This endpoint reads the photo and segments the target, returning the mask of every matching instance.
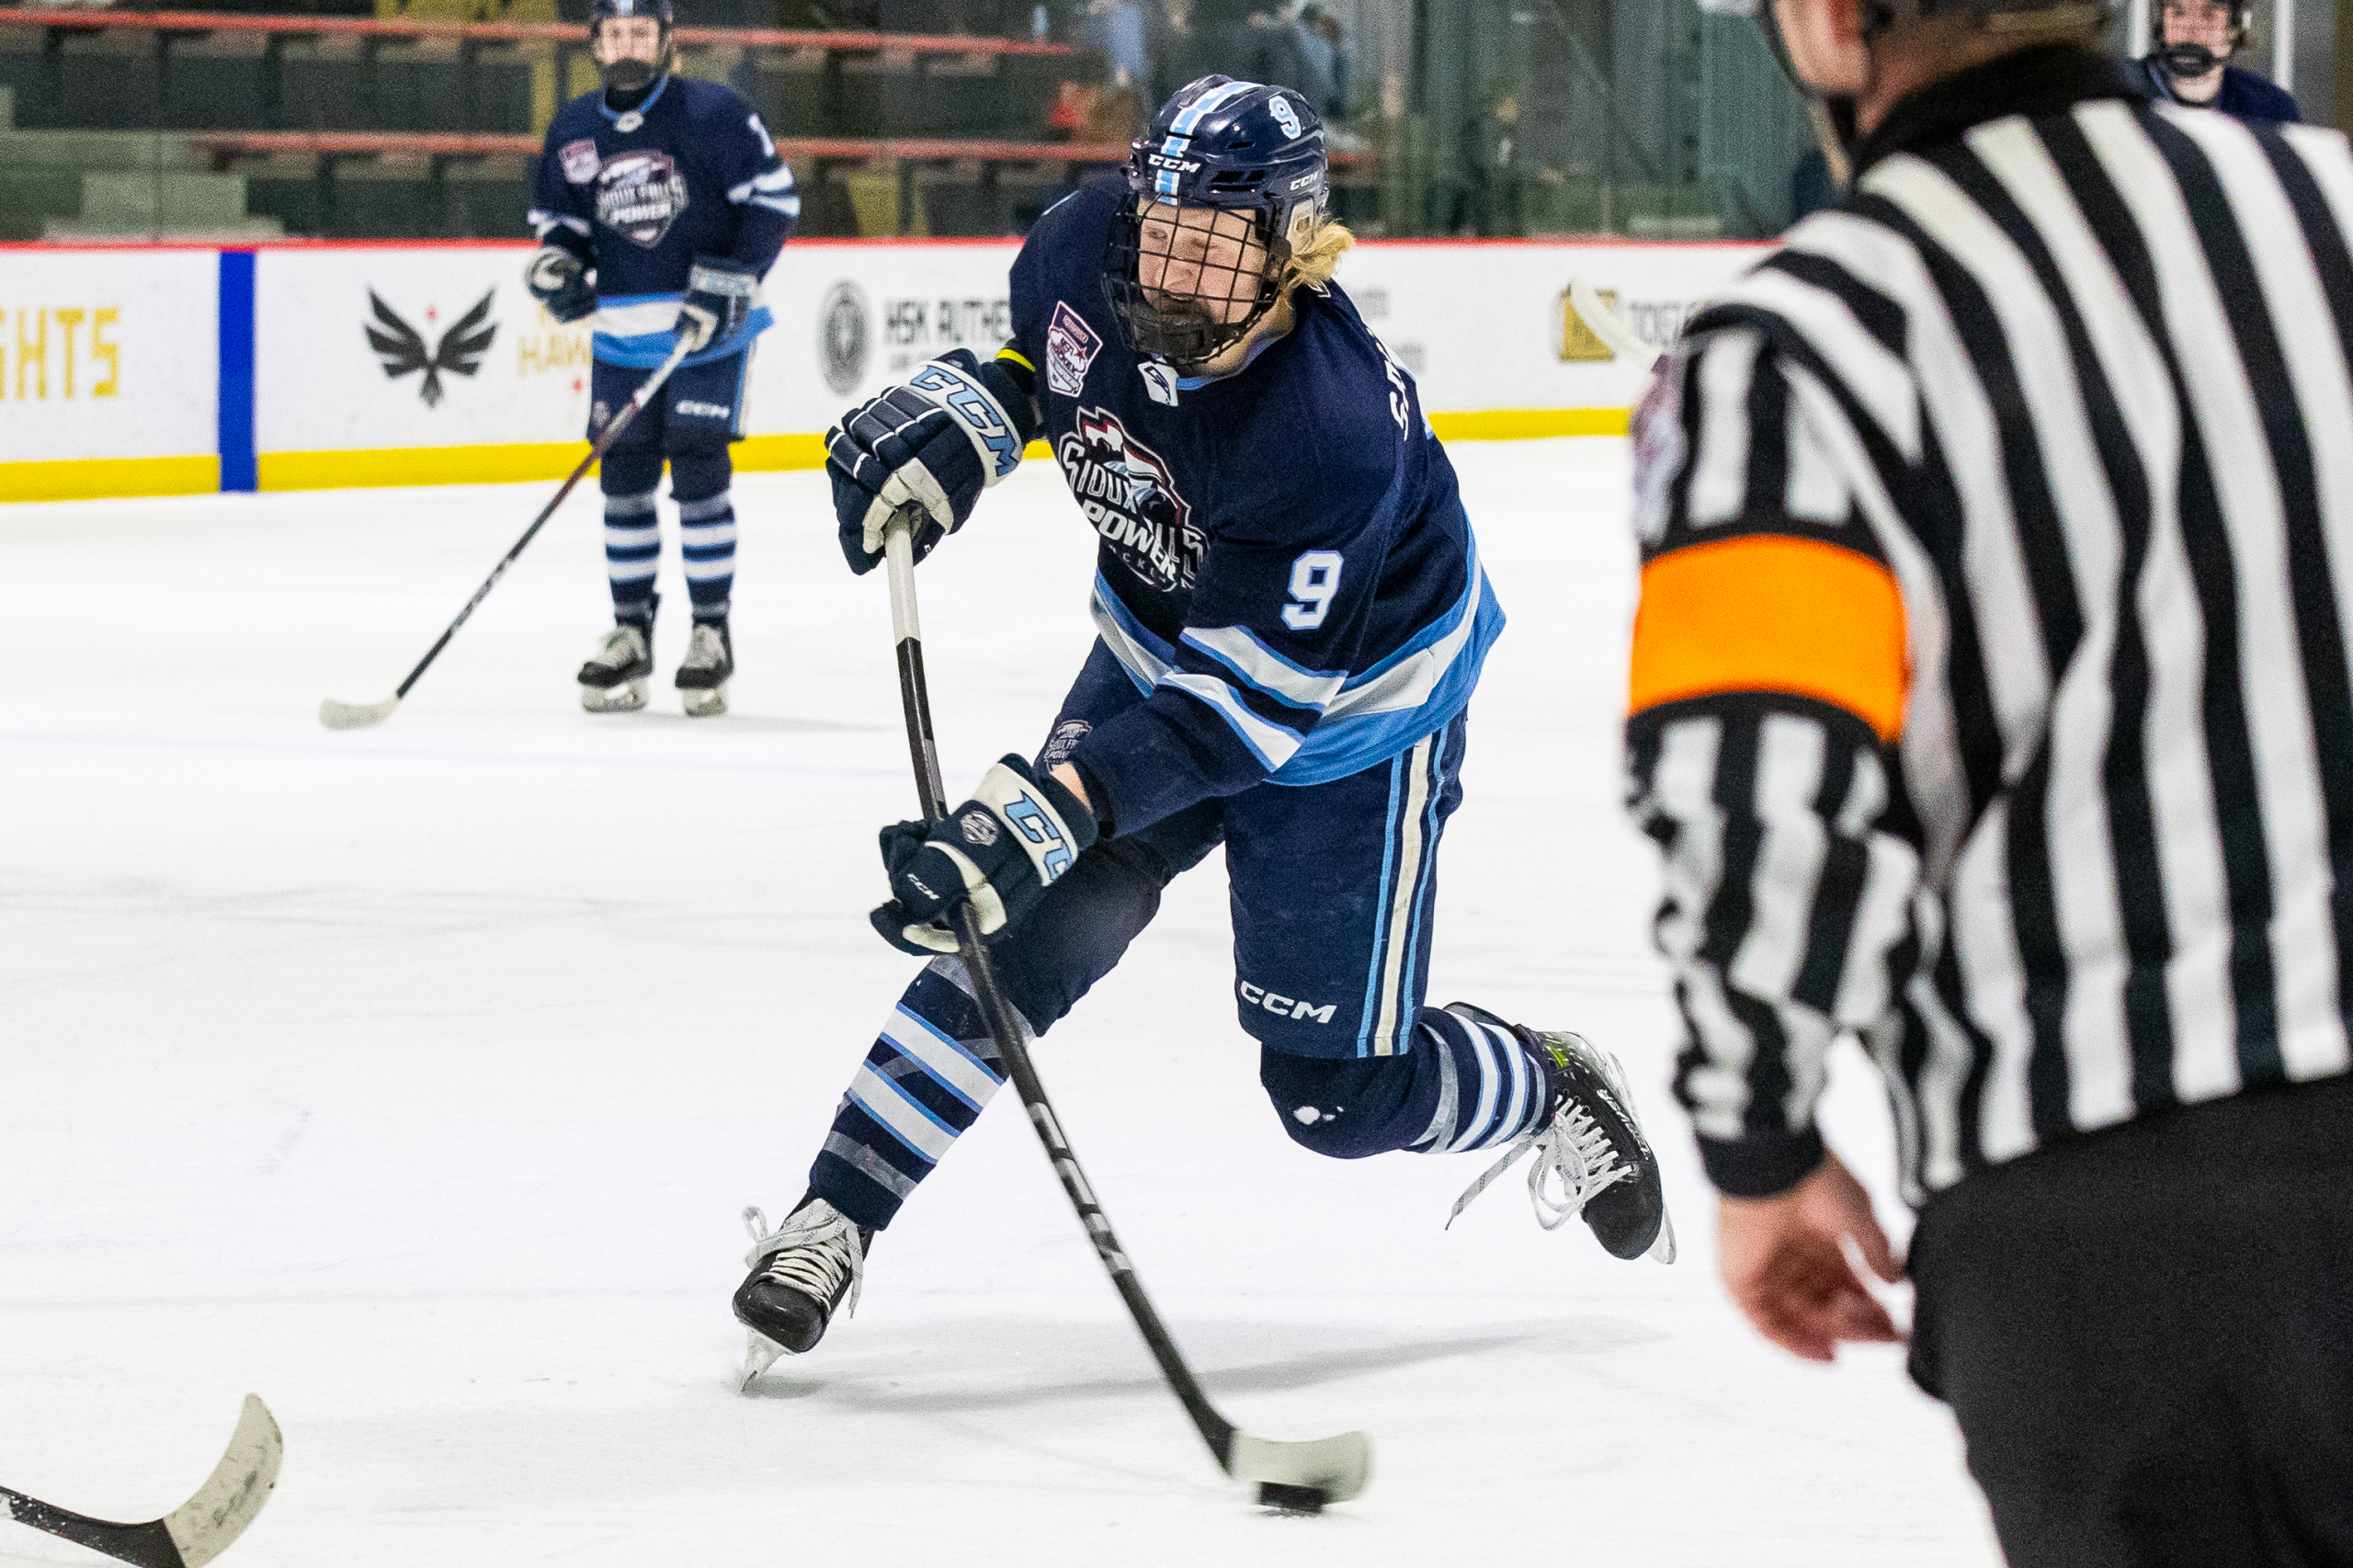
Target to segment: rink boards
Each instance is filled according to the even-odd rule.
[[[0,500],[512,481],[561,477],[584,455],[590,361],[587,326],[559,326],[521,287],[528,244],[465,242],[396,245],[301,243],[251,248],[0,246]],[[1754,244],[1392,241],[1359,245],[1340,275],[1369,323],[1415,377],[1440,436],[1461,440],[1621,432],[1646,377],[1585,333],[1565,301],[1571,277],[1590,278],[1643,338],[1664,347],[1693,310],[1764,253]],[[758,340],[748,380],[748,434],[736,457],[746,471],[816,467],[822,462],[821,432],[845,409],[952,347],[991,350],[1010,334],[1006,276],[1018,242],[799,242],[789,246],[764,285],[777,324]]]

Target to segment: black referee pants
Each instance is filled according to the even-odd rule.
[[[2012,1568],[2353,1568],[2353,1080],[2341,1079],[2192,1107],[2067,1142],[1968,1178],[1927,1205],[1910,1253],[1918,1300],[1910,1364],[1916,1382],[1952,1406]]]

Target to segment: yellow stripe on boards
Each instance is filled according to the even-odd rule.
[[[494,483],[564,478],[587,452],[585,442],[574,442],[313,451],[264,452],[257,455],[258,489],[267,491],[472,483]]]
[[[1625,436],[1631,431],[1631,408],[1588,408],[1521,410],[1491,410],[1429,414],[1430,424],[1441,440],[1512,440],[1578,436]]]
[[[0,462],[0,502],[26,502],[207,494],[219,490],[219,460],[214,454],[201,456]]]

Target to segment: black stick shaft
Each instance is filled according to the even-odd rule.
[[[1052,1166],[1120,1297],[1165,1379],[1222,1468],[1229,1468],[1236,1427],[1214,1409],[1144,1290],[1064,1135],[1024,1042],[1024,1028],[995,979],[973,908],[968,901],[955,909],[961,955],[989,1031]],[[893,521],[886,538],[901,687],[915,776],[926,823],[941,821],[947,810],[933,734],[915,597],[911,535],[904,521]]]
[[[692,345],[683,337],[669,357],[608,422],[586,455],[393,693],[396,700],[403,699],[563,502],[593,464],[599,460],[680,363]]]
[[[11,1517],[17,1522],[142,1568],[183,1568],[183,1559],[163,1519],[130,1524],[94,1519],[0,1486],[0,1516]]]

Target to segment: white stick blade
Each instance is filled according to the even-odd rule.
[[[1572,278],[1569,286],[1570,302],[1590,331],[1616,355],[1639,368],[1651,369],[1661,356],[1659,351],[1635,335],[1602,300],[1597,290],[1582,276]]]
[[[399,698],[392,698],[376,704],[365,705],[343,703],[333,699],[324,699],[320,710],[320,722],[328,729],[342,731],[371,727],[388,719],[399,705]]]
[[[1346,1501],[1361,1494],[1369,1482],[1372,1449],[1367,1434],[1357,1432],[1313,1441],[1290,1442],[1262,1439],[1238,1430],[1234,1434],[1227,1469],[1233,1478],[1255,1485],[1267,1483],[1321,1490],[1331,1502]]]
[[[249,1394],[227,1450],[212,1475],[187,1503],[165,1517],[165,1525],[187,1568],[201,1568],[232,1544],[257,1516],[275,1486],[282,1460],[282,1437],[275,1420],[258,1397]]]

